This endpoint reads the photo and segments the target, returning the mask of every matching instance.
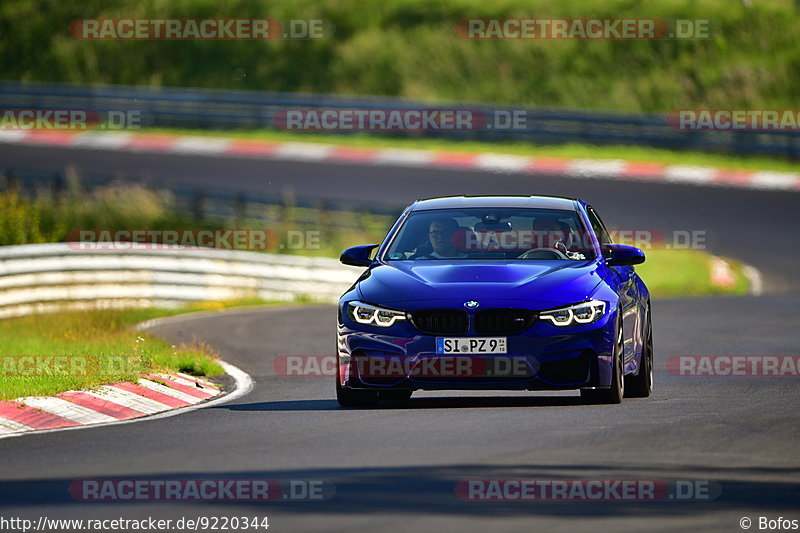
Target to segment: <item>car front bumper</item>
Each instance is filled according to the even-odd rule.
[[[387,328],[359,325],[346,318],[340,321],[337,333],[338,377],[340,385],[347,388],[381,390],[397,389],[412,390],[563,390],[610,386],[612,370],[611,363],[616,316],[612,311],[593,324],[559,327],[538,320],[525,332],[507,336],[507,353],[494,355],[485,354],[441,355],[436,353],[436,338],[441,337],[474,337],[478,335],[433,335],[422,333],[406,322]]]

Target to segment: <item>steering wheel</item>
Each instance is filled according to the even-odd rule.
[[[424,242],[416,248],[409,258],[407,258],[411,260],[423,258],[427,258],[433,251],[432,247],[429,242]]]
[[[558,249],[542,247],[528,250],[519,255],[516,259],[554,259],[569,260],[570,258],[564,253]],[[535,257],[541,254],[548,254],[552,257]]]

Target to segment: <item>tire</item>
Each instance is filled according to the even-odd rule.
[[[352,408],[359,408],[372,407],[378,404],[378,395],[376,391],[351,389],[345,388],[340,385],[338,376],[337,375],[336,390],[337,401],[341,407]]]
[[[652,330],[649,305],[648,305],[646,321],[645,339],[642,354],[642,358],[638,374],[626,377],[625,392],[625,397],[645,398],[651,395],[653,388],[653,353]]]
[[[625,384],[623,362],[623,343],[622,316],[621,311],[618,314],[618,320],[616,330],[616,335],[617,339],[613,349],[612,360],[613,366],[611,387],[607,389],[580,389],[581,397],[585,402],[595,404],[620,404],[625,394]]]

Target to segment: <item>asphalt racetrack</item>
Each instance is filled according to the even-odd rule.
[[[288,184],[299,195],[405,204],[415,198],[449,194],[574,194],[592,203],[609,224],[620,227],[707,231],[712,251],[741,259],[762,271],[766,288],[763,296],[661,300],[653,301],[656,389],[651,399],[628,399],[619,406],[583,406],[575,393],[418,392],[407,405],[363,410],[340,409],[334,401],[333,377],[277,376],[273,361],[281,355],[333,355],[336,308],[330,306],[232,311],[216,315],[186,316],[162,323],[154,331],[176,341],[203,339],[255,380],[253,391],[235,401],[161,420],[0,440],[0,515],[33,518],[105,518],[269,516],[270,531],[742,531],[740,520],[747,517],[758,531],[760,517],[800,519],[800,391],[796,377],[686,377],[665,371],[668,358],[678,355],[797,355],[800,336],[797,228],[800,194],[790,193],[473,172],[226,159],[1,146],[0,159],[6,167],[57,168],[70,163],[87,172],[149,173],[153,179],[275,193]],[[154,478],[268,479],[322,482],[327,499],[310,501],[174,503],[156,502],[81,503],[70,497],[68,486],[77,479],[150,479]],[[657,501],[466,501],[456,489],[465,479],[653,480],[665,486],[692,487]]]

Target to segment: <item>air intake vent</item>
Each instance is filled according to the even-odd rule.
[[[411,313],[413,325],[419,330],[425,333],[441,335],[462,335],[467,333],[468,325],[468,317],[466,311],[447,309],[430,309]]]
[[[510,335],[520,333],[528,329],[537,317],[537,313],[533,311],[522,309],[487,309],[476,312],[474,326],[475,332],[479,335]]]

